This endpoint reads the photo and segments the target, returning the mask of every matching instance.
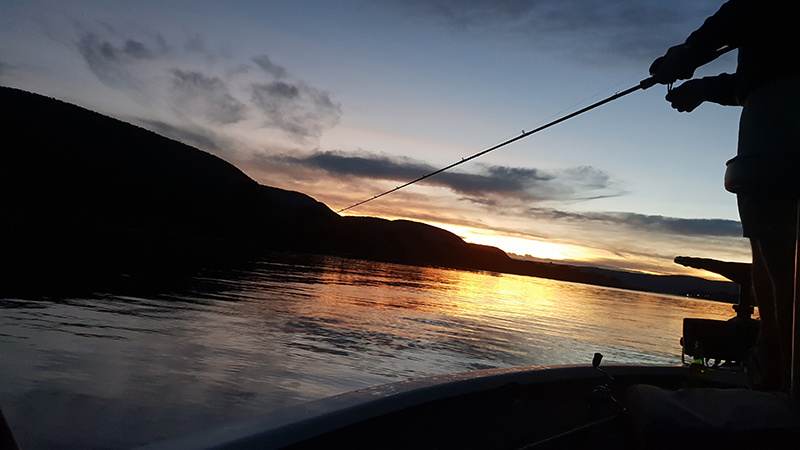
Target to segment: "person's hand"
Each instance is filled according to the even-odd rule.
[[[688,79],[692,77],[697,66],[695,56],[686,44],[682,44],[670,48],[665,55],[658,58],[652,63],[649,70],[650,74],[654,77],[657,83],[662,84],[670,84],[680,79]]]
[[[679,86],[669,91],[665,99],[670,102],[672,107],[680,112],[691,112],[701,104],[707,100],[707,89],[704,82],[700,79],[686,81]]]

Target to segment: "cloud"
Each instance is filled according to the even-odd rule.
[[[460,32],[507,38],[544,50],[556,50],[580,61],[597,63],[627,60],[639,63],[662,54],[667,48],[680,42],[720,6],[721,1],[701,0],[675,0],[668,2],[653,0],[614,2],[600,2],[593,0],[397,0],[407,14],[445,24]]]
[[[267,55],[260,55],[253,58],[253,62],[254,62],[269,75],[279,79],[283,78],[287,76],[287,70],[283,67],[274,63]]]
[[[138,81],[139,76],[135,71],[136,67],[141,67],[143,62],[151,61],[166,54],[169,50],[162,37],[157,36],[154,43],[148,44],[136,39],[118,37],[109,25],[102,24],[106,35],[81,29],[81,34],[76,44],[78,50],[88,65],[89,69],[102,81],[108,85],[116,87],[140,88]]]
[[[446,188],[463,196],[465,200],[483,204],[495,204],[504,200],[543,201],[571,201],[619,195],[619,190],[608,174],[592,167],[580,167],[557,171],[544,171],[534,168],[522,168],[476,164],[477,171],[472,173],[447,171],[425,179],[422,183]],[[364,152],[356,154],[332,151],[318,151],[307,155],[299,156],[282,155],[269,158],[274,162],[282,164],[322,170],[333,176],[342,178],[355,177],[366,179],[387,180],[408,182],[439,169],[423,162],[404,157],[392,157]]]
[[[249,127],[252,131],[262,128],[275,130],[294,140],[315,140],[327,130],[338,124],[341,114],[341,105],[326,92],[299,79],[264,53],[243,60],[234,58],[226,53],[210,51],[201,36],[192,36],[183,43],[169,43],[159,34],[133,36],[106,23],[96,23],[90,26],[77,24],[78,35],[75,46],[93,74],[104,84],[129,93],[136,99],[152,109],[159,105],[181,121],[197,125],[212,126],[238,124]],[[158,115],[160,123],[165,124],[166,113]],[[173,122],[172,127],[186,128]]]
[[[602,196],[621,195],[620,189],[609,174],[592,167],[576,167],[560,170],[548,170],[475,164],[468,167],[471,172],[445,172],[427,179],[420,183],[445,188],[456,195],[447,195],[423,189],[403,190],[347,212],[351,213],[395,217],[402,210],[402,216],[413,220],[461,226],[493,235],[548,242],[582,249],[593,264],[667,272],[674,271],[672,257],[681,254],[708,256],[729,260],[746,260],[748,253],[746,240],[741,237],[741,224],[736,220],[683,218],[625,212],[575,211],[575,202]],[[302,181],[295,187],[337,209],[347,207],[392,187],[439,169],[423,161],[366,152],[317,151],[308,154],[261,155],[254,165],[271,180],[286,176]],[[455,202],[453,198],[468,202]]]
[[[405,157],[391,157],[364,152],[359,154],[348,154],[343,152],[329,151],[319,151],[303,156],[275,156],[275,160],[285,163],[317,169],[322,169],[333,175],[344,177],[355,176],[362,178],[397,180],[410,180],[433,170],[431,165]]]
[[[691,219],[668,217],[657,215],[648,215],[626,212],[573,212],[544,208],[531,208],[528,212],[532,217],[553,221],[563,221],[575,223],[589,224],[593,223],[614,226],[622,226],[642,232],[673,234],[688,236],[726,237],[742,237],[741,222],[723,219]]]
[[[312,137],[318,137],[326,130],[338,124],[341,113],[341,105],[333,101],[327,93],[314,88],[302,82],[289,83],[282,81],[273,81],[268,83],[256,83],[252,85],[252,95],[251,100],[264,116],[264,126],[279,129],[299,138]]]
[[[246,106],[231,95],[227,86],[220,78],[207,76],[196,70],[188,71],[173,68],[171,72],[173,76],[172,87],[177,99],[178,105],[182,110],[191,109],[199,111],[208,119],[215,123],[226,124],[238,122],[245,117]]]

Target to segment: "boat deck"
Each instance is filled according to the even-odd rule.
[[[249,448],[302,450],[339,448],[358,449],[469,449],[576,448],[590,446],[594,449],[624,448],[626,444],[617,429],[622,423],[619,407],[593,393],[598,386],[608,385],[610,393],[624,405],[626,388],[635,384],[649,384],[669,389],[686,388],[692,381],[685,366],[604,366],[603,370],[614,379],[589,366],[558,366],[486,370],[439,376],[375,387],[320,400],[265,416],[248,424],[242,424],[185,439],[146,447],[151,450],[164,448],[179,449],[242,449]],[[742,374],[729,371],[709,371],[704,376],[703,383],[710,386],[725,387],[741,386]]]

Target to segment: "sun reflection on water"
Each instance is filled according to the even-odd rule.
[[[261,262],[237,272],[211,272],[196,278],[190,289],[148,298],[101,296],[97,298],[11,303],[0,316],[0,355],[7,359],[0,376],[0,392],[22,423],[38,424],[34,411],[48,411],[54,430],[77,430],[69,435],[42,435],[40,427],[31,427],[29,443],[38,439],[73,440],[76,447],[119,446],[117,442],[100,442],[76,422],[91,417],[91,429],[141,430],[132,445],[172,434],[185,434],[313,399],[383,383],[466,370],[527,365],[588,364],[596,351],[605,354],[607,362],[676,364],[680,362],[679,336],[683,317],[727,319],[733,315],[730,305],[512,275],[426,268],[324,257],[298,257]]]
[[[303,316],[315,317],[336,328],[386,335],[391,339],[421,342],[434,346],[463,345],[459,351],[476,356],[485,364],[488,357],[500,366],[510,364],[579,363],[579,357],[600,349],[610,353],[609,362],[677,362],[680,352],[679,342],[683,317],[727,318],[731,316],[730,306],[673,297],[512,275],[448,270],[347,260],[331,259],[313,282],[327,286],[314,294],[315,301],[304,306]]]

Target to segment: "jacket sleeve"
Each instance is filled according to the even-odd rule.
[[[727,45],[738,47],[745,38],[752,27],[752,22],[759,9],[756,0],[729,0],[714,14],[705,20],[704,24],[686,39],[686,45],[699,55],[705,56],[711,55],[717,50]]]
[[[707,101],[727,106],[741,106],[737,94],[737,89],[739,85],[739,78],[738,74],[733,74],[723,73],[719,75],[701,78]]]

